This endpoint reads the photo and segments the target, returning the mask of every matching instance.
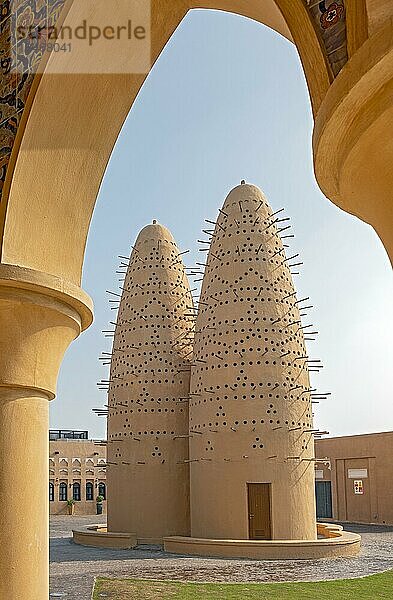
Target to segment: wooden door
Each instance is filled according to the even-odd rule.
[[[248,495],[248,509],[249,531],[249,539],[264,540],[271,539],[271,511],[270,507],[271,489],[271,484],[267,483],[247,483]]]
[[[316,515],[318,519],[332,518],[332,505],[331,482],[329,481],[315,481],[316,503]]]

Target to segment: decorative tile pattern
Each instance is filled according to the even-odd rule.
[[[345,11],[344,0],[304,0],[324,49],[333,72],[335,78],[344,65],[348,60]]]
[[[0,1],[0,22],[3,22],[3,20],[10,16],[11,12],[11,0],[4,0]]]
[[[16,114],[1,124],[0,129],[0,198],[1,196],[5,180],[6,170],[8,165],[9,159],[19,123],[20,114]]]
[[[43,51],[38,39],[17,39],[18,27],[42,27],[48,23],[53,25],[56,21],[64,4],[64,0],[0,0],[0,203],[8,164],[19,121],[25,106],[38,64],[42,57]]]

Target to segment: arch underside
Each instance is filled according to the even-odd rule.
[[[2,261],[58,275],[79,284],[87,234],[96,196],[109,157],[122,125],[145,79],[145,75],[124,73],[115,75],[43,75],[36,90],[31,91],[29,102],[34,98],[32,105],[11,116],[3,125],[3,169],[6,175],[1,206],[2,214],[5,223],[2,247]],[[290,39],[299,34],[291,31],[276,4],[281,4],[281,11],[289,13],[287,0],[263,2],[234,0],[209,0],[205,2],[196,2],[192,6],[232,11],[257,20],[270,26]],[[168,40],[189,9],[189,4],[181,0],[168,2],[156,0],[152,3],[152,61],[157,58]],[[325,61],[310,21],[309,34],[315,48],[310,52],[312,67],[319,61],[319,69],[325,69]],[[290,1],[297,6],[293,30],[308,17],[301,0]],[[53,4],[53,18],[67,19],[76,5],[69,1],[67,16],[60,15],[61,1]],[[319,102],[328,85],[327,69],[315,87]],[[21,96],[32,81],[30,74],[16,93]],[[83,6],[79,16],[83,20]]]
[[[27,71],[14,84],[16,111],[0,124],[1,159],[3,186],[3,196],[0,203],[1,259],[4,263],[16,264],[58,276],[79,285],[88,230],[97,194],[106,166],[122,125],[147,75],[126,72],[112,75],[94,74],[44,74],[35,78]],[[322,23],[321,3],[308,3],[304,0],[269,0],[263,3],[257,0],[197,0],[190,4],[188,0],[152,0],[151,37],[152,63],[157,59],[165,45],[190,8],[207,8],[224,10],[252,18],[274,29],[295,43],[298,49],[308,84],[313,111],[316,115],[334,77],[347,61],[345,37],[345,10],[335,25],[324,29]],[[62,14],[63,0],[53,3],[53,19],[83,18],[83,3],[68,0]],[[51,56],[52,65],[59,58]]]

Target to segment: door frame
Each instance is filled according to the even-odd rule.
[[[315,489],[316,511],[316,519],[333,519],[333,499],[332,484],[331,480],[315,480]],[[322,486],[319,484],[323,484],[324,489],[329,488],[330,503],[330,516],[322,515],[318,515],[318,491]],[[326,492],[324,492],[325,498],[326,496]],[[325,504],[326,506],[326,501]]]
[[[250,529],[249,506],[249,485],[257,484],[261,484],[268,485],[269,495],[269,511],[270,533],[270,540],[274,540],[273,530],[272,507],[273,486],[271,481],[246,481],[246,497],[247,519],[247,526],[248,540],[258,541],[250,537]]]

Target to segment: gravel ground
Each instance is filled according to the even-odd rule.
[[[62,598],[66,600],[90,600],[94,578],[98,576],[179,580],[183,581],[224,582],[264,582],[287,581],[311,581],[364,576],[393,568],[393,527],[369,525],[345,525],[345,529],[362,534],[362,551],[356,558],[308,560],[263,561],[231,559],[203,558],[169,554],[156,547],[142,546],[134,550],[113,550],[84,547],[73,544],[71,540],[71,529],[94,523],[105,522],[106,517],[79,517],[57,516],[51,518],[50,539],[51,550],[50,567],[51,579],[50,598]]]

